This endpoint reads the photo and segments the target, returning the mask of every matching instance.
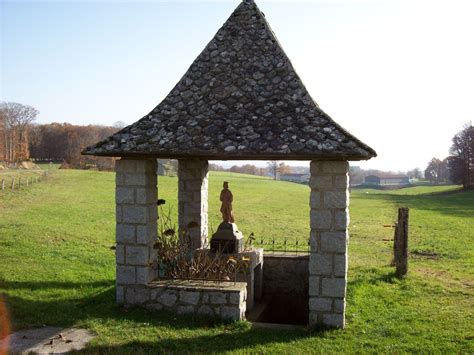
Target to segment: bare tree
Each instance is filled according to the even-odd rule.
[[[422,172],[420,168],[416,167],[418,168],[413,169],[413,177],[416,179],[420,179],[424,176],[422,176]]]
[[[442,181],[445,180],[446,162],[436,158],[433,158],[429,163],[426,169],[425,170],[425,178],[432,182],[432,183],[437,184]]]
[[[268,161],[267,164],[269,171],[272,175],[275,181],[277,178],[279,165],[278,161]]]
[[[292,168],[288,165],[287,165],[283,162],[279,164],[278,168],[278,172],[280,175],[284,174],[288,174],[292,172]]]
[[[3,143],[5,155],[4,159],[10,161],[21,160],[29,159],[28,144],[28,129],[30,125],[36,118],[39,112],[34,107],[13,102],[0,102],[0,117],[3,121]]]
[[[267,165],[269,171],[272,175],[274,179],[275,180],[276,180],[279,174],[284,174],[291,173],[291,167],[282,162],[280,163],[277,161],[269,161],[268,160]]]
[[[414,168],[416,169],[409,170],[406,175],[411,179],[420,179],[422,177],[421,170],[418,168]]]
[[[364,179],[367,174],[364,170],[360,169],[360,167],[353,167],[351,166],[349,170],[349,177],[350,185],[354,186],[355,185],[363,184],[364,183]]]
[[[1,108],[0,111],[0,161],[6,160],[7,150],[7,135],[8,137],[6,126],[6,114]]]
[[[226,169],[220,165],[213,163],[209,163],[209,170],[212,171],[225,171]]]
[[[127,126],[127,124],[123,121],[119,121],[121,120],[114,122],[113,127],[119,129],[121,129]]]

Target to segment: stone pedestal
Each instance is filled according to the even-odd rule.
[[[242,253],[244,246],[244,238],[242,233],[238,229],[235,223],[222,222],[219,226],[217,230],[213,235],[210,244],[212,252],[229,253]]]
[[[263,265],[263,248],[253,248],[252,250],[248,250],[240,253],[235,256],[239,258],[244,257],[250,259],[249,264],[247,269],[245,273],[238,274],[237,281],[242,281],[247,283],[247,293],[246,310],[252,310],[254,306],[255,301],[261,299],[262,295],[263,275],[262,271]]]
[[[157,237],[157,188],[156,159],[122,159],[116,161],[116,243],[116,298],[118,303],[127,303],[126,292],[129,287],[137,285],[146,285],[156,277],[151,264],[156,261],[157,256],[153,246]]]
[[[347,255],[349,215],[348,211],[349,199],[348,185],[349,181],[348,176],[349,163],[345,161],[312,161],[310,166],[311,174],[310,185],[311,191],[310,204],[311,208],[310,217],[311,230],[310,237],[310,245],[311,249],[309,265],[309,319],[310,325],[321,324],[325,326],[343,328],[345,324],[345,302],[347,275]]]

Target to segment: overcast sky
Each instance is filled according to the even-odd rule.
[[[424,168],[433,155],[442,159],[447,156],[452,136],[474,117],[474,1],[451,0],[447,1],[396,0],[362,1],[267,1],[259,0],[258,4],[313,98],[334,120],[377,151],[378,157],[360,165],[366,168],[406,170],[416,167]],[[93,1],[66,1],[34,2],[0,0],[0,100],[14,101],[35,106],[40,112],[39,123],[59,122],[112,125],[116,121],[133,123],[154,108],[169,92],[240,1]]]

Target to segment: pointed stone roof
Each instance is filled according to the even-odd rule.
[[[244,159],[254,160],[265,159],[303,160],[322,159],[366,160],[376,156],[375,151],[350,134],[323,112],[310,96],[269,26],[264,15],[252,0],[244,0],[236,9],[165,99],[146,116],[104,140],[85,149],[83,154],[106,156],[149,156],[167,158],[196,158],[221,160]]]

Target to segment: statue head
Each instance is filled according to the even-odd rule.
[[[224,189],[228,189],[229,185],[230,184],[226,181],[223,182],[223,187]]]

